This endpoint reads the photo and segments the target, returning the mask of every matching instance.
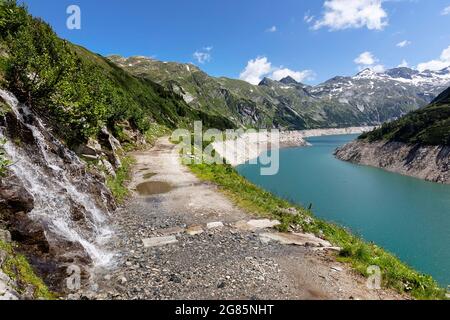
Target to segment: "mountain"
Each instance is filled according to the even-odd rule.
[[[338,149],[335,154],[337,158],[355,163],[382,168],[386,170],[435,182],[450,184],[450,88],[442,93],[426,107],[412,112],[398,120],[385,124],[380,128],[368,133],[361,135],[359,139]]]
[[[265,78],[256,86],[243,81],[221,77],[211,77],[194,65],[160,61],[142,56],[126,58],[116,55],[108,57],[111,61],[133,74],[156,82],[173,92],[180,94],[189,105],[198,110],[206,110],[215,114],[225,115],[238,126],[257,127],[276,127],[284,129],[308,129],[326,127],[339,127],[369,125],[377,125],[400,117],[411,111],[425,106],[450,84],[450,70],[446,69],[436,72],[429,71],[421,72],[407,68],[395,68],[382,73],[377,73],[369,69],[364,70],[352,77],[336,77],[316,86],[308,86],[298,82],[290,76],[278,81]]]
[[[360,139],[365,139],[371,142],[383,140],[407,143],[411,144],[432,145],[437,145],[450,146],[450,87],[435,99],[430,105],[426,107],[411,113],[396,121],[384,124],[381,128],[361,136]]]

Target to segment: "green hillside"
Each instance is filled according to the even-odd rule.
[[[266,78],[258,85],[235,79],[209,76],[195,65],[160,61],[150,58],[139,56],[126,58],[114,54],[108,58],[119,66],[135,75],[155,81],[174,93],[180,94],[191,107],[225,115],[238,126],[259,128],[302,129],[375,125],[403,115],[426,105],[431,101],[424,98],[422,89],[398,83],[381,76],[375,80],[368,78],[337,77],[317,86],[311,87],[298,82],[290,77],[277,81]],[[430,87],[425,90],[434,92]]]
[[[109,59],[131,73],[157,82],[171,91],[182,95],[187,103],[198,110],[208,110],[215,113],[226,114],[236,125],[254,128],[267,128],[276,127],[284,129],[309,129],[323,127],[340,127],[353,126],[370,123],[369,119],[364,119],[364,115],[354,114],[350,106],[340,104],[333,101],[320,101],[303,90],[303,85],[299,83],[295,85],[286,85],[281,82],[266,79],[259,85],[253,85],[244,81],[222,77],[218,78],[210,76],[194,65],[171,62],[163,62],[141,56],[126,58],[113,54]]]
[[[413,144],[434,145],[443,145],[450,146],[450,88],[441,93],[428,107],[410,113],[404,117],[394,122],[384,124],[381,128],[361,136],[360,139],[365,139],[372,142],[382,140],[395,141]]]
[[[18,5],[12,0],[0,2],[0,76],[1,86],[13,92],[21,102],[25,102],[50,123],[56,132],[70,144],[81,143],[89,137],[96,135],[103,126],[108,126],[113,132],[120,129],[118,125],[126,120],[135,128],[143,132],[148,131],[154,122],[170,128],[190,126],[193,120],[203,120],[206,126],[225,128],[234,127],[233,123],[221,115],[194,109],[184,102],[181,96],[148,79],[132,75],[100,56],[57,37],[49,25],[42,21],[29,15],[26,8]]]

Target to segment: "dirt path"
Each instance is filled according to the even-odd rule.
[[[153,195],[141,195],[136,193],[134,198],[115,214],[113,218],[117,235],[116,248],[121,254],[116,270],[102,277],[97,298],[136,299],[396,299],[400,297],[394,293],[386,291],[373,291],[366,288],[365,279],[355,274],[346,266],[335,261],[332,253],[307,246],[284,245],[264,239],[260,234],[275,233],[272,229],[244,230],[235,226],[238,221],[242,227],[245,222],[256,218],[250,216],[235,206],[212,185],[199,180],[181,164],[173,146],[165,138],[159,140],[154,148],[148,151],[133,154],[137,161],[131,188],[147,192],[167,192]],[[154,182],[145,186],[140,183]]]

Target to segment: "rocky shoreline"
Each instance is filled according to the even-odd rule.
[[[258,157],[262,153],[266,151],[270,146],[270,134],[262,132],[260,133],[245,134],[234,140],[229,140],[222,142],[213,144],[214,148],[219,155],[224,158],[227,162],[233,166],[238,166]],[[292,131],[282,131],[279,135],[279,148],[283,148],[302,147],[311,145],[304,139],[309,137],[324,136],[338,135],[355,134],[359,134],[373,130],[375,127],[350,127],[346,128],[339,128],[319,129]],[[269,142],[268,146],[265,142]],[[258,145],[257,141],[261,142]]]
[[[334,154],[338,159],[358,164],[371,166],[381,168],[388,171],[418,178],[429,181],[445,184],[450,184],[450,147],[446,146],[431,146],[413,145],[397,142],[388,142],[384,141],[371,143],[361,140],[357,140],[346,145],[338,149]]]

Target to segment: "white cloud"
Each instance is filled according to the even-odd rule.
[[[450,6],[449,6],[445,8],[444,8],[441,13],[441,15],[450,15]]]
[[[240,75],[240,79],[248,82],[255,85],[259,84],[263,77],[271,72],[272,68],[271,64],[266,57],[257,57],[256,59],[248,61],[247,65]]]
[[[356,64],[361,65],[371,65],[375,64],[378,60],[375,58],[371,52],[366,51],[366,52],[361,53],[354,61]]]
[[[450,46],[445,49],[442,52],[439,59],[432,60],[427,62],[421,63],[417,66],[417,69],[422,72],[422,71],[429,70],[434,71],[438,71],[450,66]]]
[[[311,15],[310,14],[309,12],[305,14],[304,17],[304,21],[309,24],[315,19],[315,16]]]
[[[385,67],[382,65],[376,63],[379,61],[371,52],[367,51],[362,53],[353,61],[358,65],[358,69],[361,70],[368,68],[372,69],[375,72],[380,73],[385,71]]]
[[[248,82],[252,84],[256,85],[260,83],[264,77],[268,77],[278,81],[288,76],[290,76],[294,79],[299,82],[306,80],[312,80],[315,76],[314,72],[310,70],[296,71],[287,68],[281,67],[272,67],[272,63],[265,57],[258,57],[249,61],[248,62],[246,68],[242,71],[240,75],[240,79]]]
[[[386,69],[384,65],[379,64],[377,65],[370,66],[368,67],[374,71],[374,72],[379,73],[383,73]]]
[[[277,31],[277,27],[275,26],[273,26],[271,27],[267,29],[266,28],[266,32],[273,33]]]
[[[313,29],[317,30],[323,27],[327,27],[333,30],[339,30],[353,28],[359,28],[366,27],[370,30],[381,30],[388,25],[387,18],[388,17],[387,12],[383,9],[382,4],[383,0],[327,0],[324,4],[325,11],[323,17],[314,24]]]
[[[409,64],[404,58],[401,63],[401,64],[398,65],[398,67],[409,67]]]
[[[287,68],[280,68],[282,69],[275,70],[270,77],[275,80],[278,81],[289,76],[291,77],[298,82],[301,82],[305,80],[313,80],[315,76],[314,72],[310,70],[296,71],[291,70]]]
[[[403,41],[402,41],[396,44],[398,45],[395,46],[402,48],[406,47],[407,46],[411,45],[411,41],[405,40]]]
[[[198,63],[203,64],[207,62],[211,61],[211,54],[210,52],[212,51],[213,47],[209,46],[206,47],[202,49],[204,50],[194,52],[193,56],[197,61]]]

